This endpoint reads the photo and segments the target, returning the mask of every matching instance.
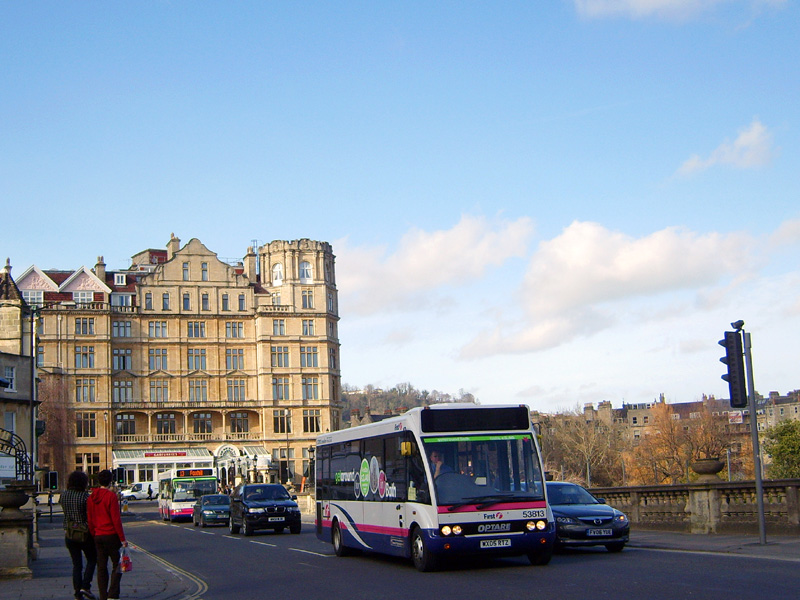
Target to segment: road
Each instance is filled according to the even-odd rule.
[[[795,598],[800,580],[795,563],[722,554],[663,551],[628,548],[616,555],[595,548],[556,555],[547,567],[531,567],[526,558],[461,561],[438,573],[418,573],[408,561],[375,555],[336,558],[330,545],[316,539],[312,526],[305,524],[302,534],[258,532],[253,537],[232,536],[225,527],[197,528],[190,523],[168,523],[161,521],[151,503],[140,503],[131,509],[136,513],[125,518],[127,537],[143,549],[203,581],[208,586],[202,600],[243,600],[299,596],[305,600],[359,599],[458,598],[462,600],[494,598],[557,599],[561,600],[614,598],[643,599],[696,598],[706,600],[754,597]]]

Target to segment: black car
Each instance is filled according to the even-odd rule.
[[[192,520],[195,526],[199,525],[203,527],[212,524],[222,524],[227,525],[230,517],[230,498],[225,494],[208,494],[200,497],[193,507]]]
[[[280,534],[287,526],[292,534],[297,534],[301,533],[301,515],[295,495],[290,495],[284,486],[279,484],[243,484],[236,488],[231,497],[231,510],[229,522],[229,529],[232,534],[238,533],[241,527],[245,535],[250,535],[257,529],[271,529]]]
[[[548,498],[556,523],[556,548],[603,545],[611,552],[620,552],[629,540],[630,525],[626,515],[604,503],[603,499],[596,498],[581,486],[573,483],[547,481],[546,485]]]

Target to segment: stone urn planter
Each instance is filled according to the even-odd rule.
[[[6,485],[5,489],[0,489],[0,508],[3,508],[0,512],[0,519],[5,518],[15,518],[21,516],[23,512],[19,509],[29,500],[29,491],[33,490],[32,486],[26,483],[11,483]]]
[[[722,471],[725,467],[724,463],[717,458],[702,458],[696,460],[690,464],[690,468],[699,476],[697,480],[698,483],[716,482],[720,481],[718,473]]]

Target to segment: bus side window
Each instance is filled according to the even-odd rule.
[[[424,463],[420,451],[419,446],[413,441],[413,437],[409,434],[405,441],[411,441],[412,447],[412,453],[408,460],[408,500],[428,504],[430,504],[430,496],[427,479],[425,475]]]

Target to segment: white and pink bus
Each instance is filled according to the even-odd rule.
[[[316,532],[319,539],[331,542],[337,555],[342,556],[355,549],[410,557],[420,571],[436,570],[443,558],[465,555],[526,555],[535,566],[549,563],[555,538],[555,523],[547,501],[540,453],[527,406],[480,406],[472,404],[444,404],[412,409],[405,414],[369,424],[318,436],[316,451]]]
[[[218,492],[218,480],[212,468],[179,468],[162,472],[158,476],[158,491],[159,511],[162,519],[172,521],[178,518],[187,518],[191,519],[193,507],[199,497],[205,494],[213,494]]]

